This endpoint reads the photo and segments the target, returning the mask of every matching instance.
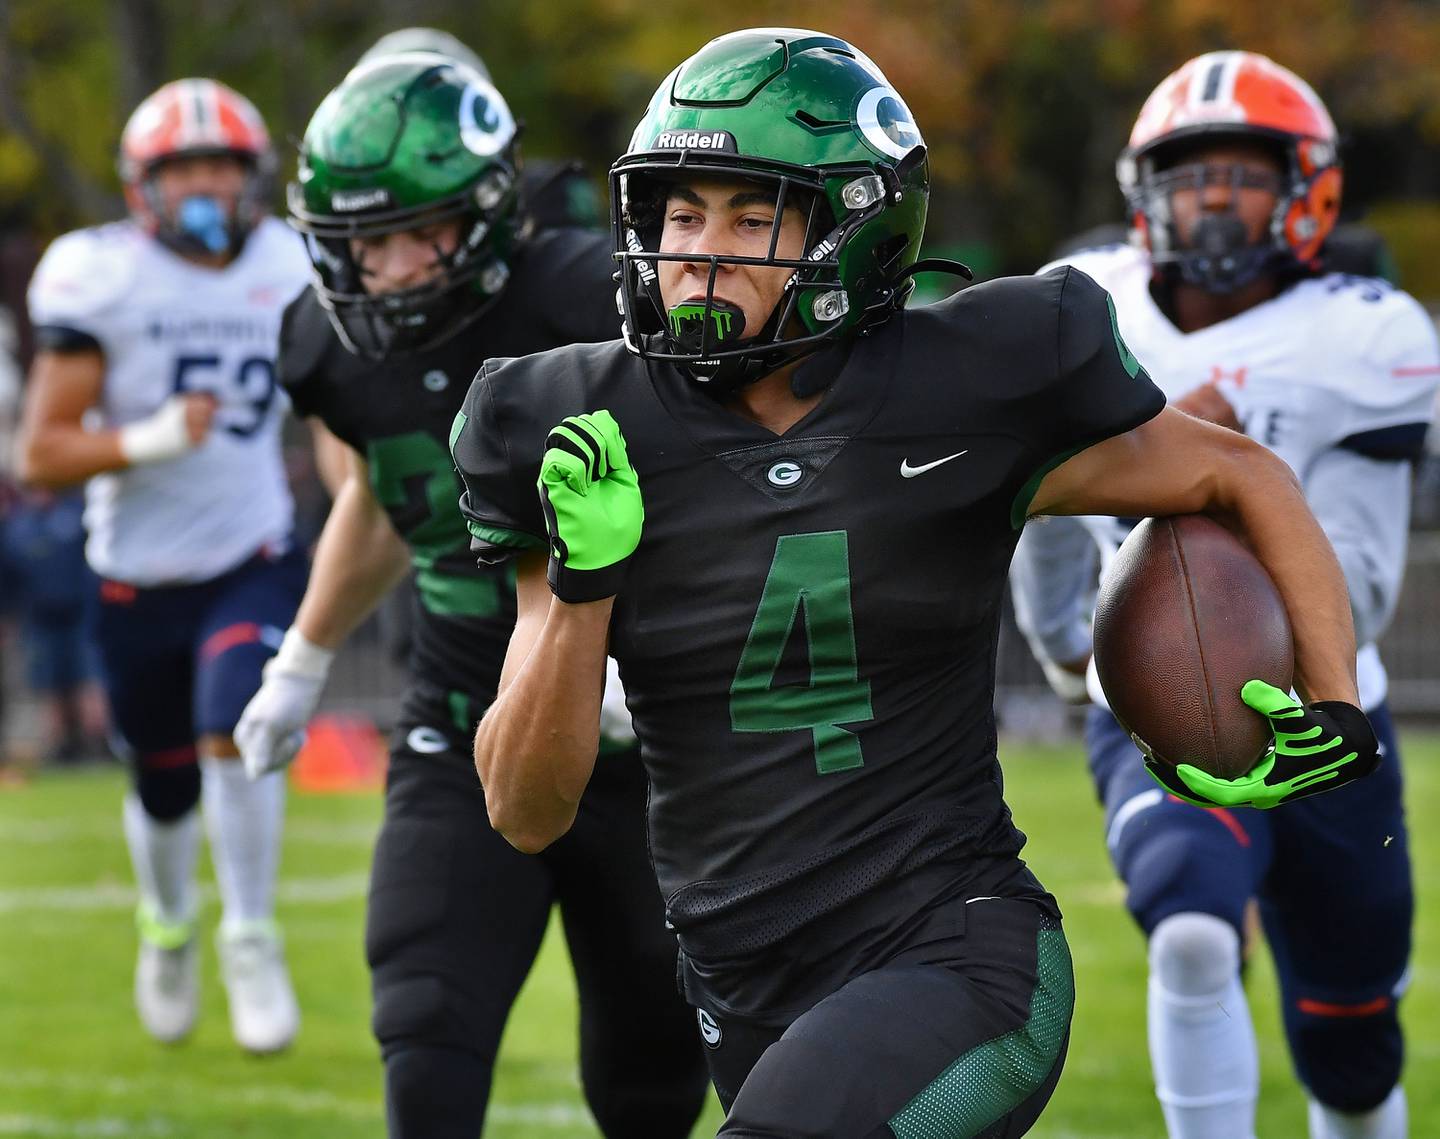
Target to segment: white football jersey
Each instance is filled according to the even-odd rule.
[[[140,586],[207,581],[235,567],[262,547],[282,545],[290,535],[293,509],[281,461],[279,431],[289,401],[276,382],[275,366],[281,311],[308,283],[310,267],[301,239],[280,221],[267,217],[249,236],[238,259],[219,270],[188,262],[128,221],[71,232],[49,246],[29,287],[32,323],[72,330],[94,338],[104,353],[106,368],[102,397],[96,412],[99,427],[118,427],[148,417],[177,391],[211,391],[220,402],[209,436],[199,447],[174,460],[142,464],[91,478],[86,489],[87,558],[99,575]]]
[[[1411,296],[1381,280],[1333,273],[1300,281],[1274,298],[1222,322],[1185,335],[1160,310],[1149,289],[1153,269],[1146,254],[1136,247],[1124,245],[1077,253],[1064,260],[1092,277],[1112,294],[1123,339],[1171,401],[1206,383],[1214,383],[1233,407],[1246,433],[1285,460],[1303,484],[1317,459],[1338,446],[1383,459],[1417,444],[1432,418],[1440,376],[1440,354],[1434,322]],[[1387,680],[1374,644],[1362,646],[1358,661],[1361,699],[1371,709],[1383,699]],[[1103,568],[1128,531],[1129,522],[1096,518],[1085,521],[1101,544]],[[1403,532],[1409,512],[1408,494],[1372,504],[1374,513],[1387,512],[1386,527]]]

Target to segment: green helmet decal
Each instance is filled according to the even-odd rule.
[[[305,235],[317,276],[316,290],[347,348],[372,357],[433,346],[471,322],[508,280],[508,258],[518,238],[516,123],[503,97],[484,76],[464,64],[431,52],[400,52],[356,67],[322,102],[309,123],[301,148],[297,179],[289,188],[291,223]],[[436,250],[437,275],[419,287],[373,294],[365,289],[364,242],[443,223],[455,225],[453,248]]]
[[[795,29],[751,29],[714,39],[669,75],[656,91],[627,148],[611,170],[612,218],[627,343],[640,355],[671,360],[717,390],[731,390],[825,344],[876,327],[901,307],[913,286],[906,273],[918,255],[928,202],[928,173],[923,138],[903,99],[869,58],[845,41],[822,33]],[[660,247],[664,195],[687,176],[740,179],[773,187],[779,212],[798,203],[809,212],[803,258],[776,258],[774,239],[764,264],[794,269],[783,298],[763,326],[738,338],[719,334],[713,284],[718,265],[756,261],[719,255],[663,253]],[[660,300],[656,265],[661,261],[696,260],[711,262],[711,294],[696,314],[697,298],[685,298],[682,320]]]

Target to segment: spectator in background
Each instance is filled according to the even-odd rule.
[[[56,493],[44,490],[25,491],[4,519],[3,546],[9,607],[19,619],[21,640],[26,652],[28,685],[41,702],[42,722],[39,754],[45,762],[73,763],[110,754],[105,739],[107,717],[93,636],[93,599],[97,586],[84,558],[83,497],[79,492]]]
[[[18,323],[12,312],[0,302],[0,526],[4,523],[12,507],[15,491],[11,476],[14,434],[21,394],[21,373],[16,360],[15,329]],[[0,555],[0,786],[12,781],[13,772],[8,751],[8,739],[5,729],[8,691],[5,682],[5,654],[10,637],[8,621],[16,615],[16,591],[5,564],[5,558]],[[3,261],[0,261],[0,290],[8,286]]]

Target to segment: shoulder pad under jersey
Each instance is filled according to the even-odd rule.
[[[147,237],[127,221],[74,231],[55,240],[45,252],[30,282],[28,300],[32,323],[37,326],[62,326],[102,339],[107,315],[130,294],[137,277],[137,257]]]

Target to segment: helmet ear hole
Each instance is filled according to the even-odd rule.
[[[878,267],[888,281],[901,267],[899,263],[911,243],[905,234],[895,234],[877,246],[875,256]]]

